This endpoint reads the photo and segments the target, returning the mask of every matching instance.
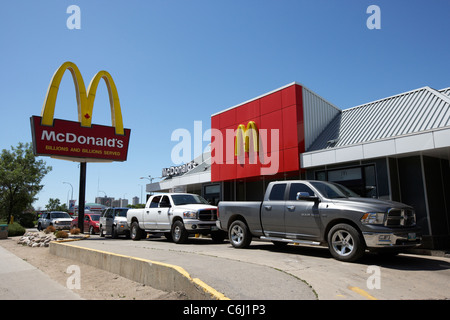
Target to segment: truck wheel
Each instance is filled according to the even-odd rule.
[[[172,233],[171,231],[173,241],[178,244],[181,244],[186,242],[188,238],[188,233],[185,228],[183,223],[180,221],[178,220],[174,222],[172,226]]]
[[[244,222],[240,220],[235,220],[231,225],[229,229],[229,239],[233,247],[238,248],[245,248],[249,246],[251,242],[252,238],[247,226]]]
[[[365,251],[365,247],[364,242],[359,232],[353,227],[347,224],[337,224],[332,228],[328,234],[328,241],[329,249],[333,257],[338,260],[348,262],[352,262],[357,260],[362,257]]]
[[[139,226],[138,222],[134,221],[131,225],[130,236],[133,241],[136,241],[141,240],[142,236],[142,231]]]

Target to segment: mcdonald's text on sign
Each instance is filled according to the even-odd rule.
[[[35,150],[35,154],[52,156],[62,158],[72,158],[93,159],[97,159],[97,161],[126,161],[130,133],[130,129],[125,129],[125,135],[120,136],[115,134],[114,127],[95,125],[88,127],[82,127],[78,122],[56,119],[54,119],[54,124],[52,127],[41,125],[42,118],[34,115],[31,120]]]
[[[97,162],[126,161],[131,130],[123,127],[121,108],[116,86],[110,74],[105,71],[98,72],[91,81],[87,90],[78,67],[73,62],[65,62],[56,71],[52,78],[40,116],[31,116],[31,123],[34,151],[36,155],[49,156],[66,160],[85,162]],[[56,100],[61,80],[66,70],[70,71],[75,85],[78,110],[78,122],[58,119],[53,119]],[[91,123],[96,90],[101,79],[104,79],[109,94],[112,126],[97,125]]]

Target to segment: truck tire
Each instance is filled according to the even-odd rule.
[[[142,231],[139,226],[138,222],[134,221],[131,225],[130,236],[133,241],[137,241],[141,240],[143,232]]]
[[[229,239],[231,243],[234,248],[246,248],[250,245],[252,238],[247,226],[244,222],[240,220],[235,220],[231,225],[229,229]]]
[[[188,233],[185,228],[183,222],[179,220],[178,220],[173,223],[171,233],[173,242],[178,244],[182,244],[186,242],[188,238]]]
[[[363,256],[365,251],[365,245],[361,235],[355,228],[350,225],[342,223],[344,224],[338,224],[331,228],[330,232],[328,234],[328,244],[330,252],[335,259],[342,261],[348,262],[352,262],[357,260]]]

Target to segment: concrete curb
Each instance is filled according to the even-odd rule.
[[[61,257],[70,259],[107,271],[117,274],[131,280],[168,292],[172,291],[185,293],[189,299],[198,300],[228,300],[230,299],[206,284],[198,278],[193,278],[181,267],[164,263],[98,250],[80,247],[75,245],[64,242],[50,242],[50,253]]]

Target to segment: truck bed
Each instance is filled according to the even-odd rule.
[[[219,213],[219,219],[221,226],[222,230],[227,230],[229,226],[227,224],[234,220],[233,217],[237,217],[239,216],[244,218],[249,228],[254,236],[258,236],[262,235],[262,229],[260,219],[260,211],[262,203],[261,201],[222,201],[218,203]]]

